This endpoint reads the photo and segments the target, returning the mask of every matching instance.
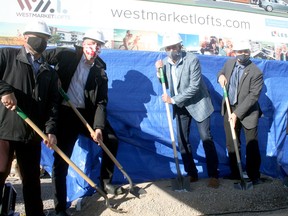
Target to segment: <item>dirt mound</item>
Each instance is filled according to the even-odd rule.
[[[139,199],[130,193],[119,196],[114,196],[108,195],[111,204],[124,211],[123,216],[164,216],[171,215],[175,216],[212,215],[227,215],[248,216],[255,215],[259,216],[266,215],[283,216],[288,214],[288,188],[284,186],[282,180],[266,177],[264,183],[257,185],[251,190],[238,190],[234,188],[234,181],[224,179],[220,179],[220,187],[217,189],[207,187],[208,179],[201,179],[197,182],[191,184],[191,192],[179,191],[173,191],[171,187],[171,180],[161,180],[154,182],[149,182],[138,184],[136,186],[146,190],[147,194]],[[81,200],[75,201],[68,211],[72,216],[119,216],[119,213],[114,212],[107,208],[103,198],[96,192],[93,196],[85,197]],[[48,216],[54,216],[54,206],[51,191],[51,178],[42,179],[42,189],[44,206]],[[16,212],[24,213],[23,198],[21,194],[21,181],[11,177],[8,181],[12,182],[18,193],[16,208]]]

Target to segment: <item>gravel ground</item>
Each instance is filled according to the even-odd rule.
[[[181,191],[173,191],[171,187],[171,180],[162,180],[138,184],[135,186],[146,190],[147,194],[138,199],[132,193],[115,197],[108,195],[110,203],[125,212],[122,214],[114,212],[106,206],[103,198],[96,192],[93,196],[85,197],[81,200],[78,199],[78,209],[76,200],[67,211],[73,216],[114,216],[118,215],[133,216],[169,216],[167,215],[180,216],[220,215],[243,216],[288,216],[288,188],[284,186],[282,181],[268,177],[263,177],[264,183],[254,186],[252,190],[238,190],[234,188],[235,181],[220,179],[220,187],[217,189],[207,187],[208,179],[201,179],[197,182],[191,184],[191,192]],[[51,178],[41,178],[43,201],[46,213],[50,216],[55,215],[51,191]],[[10,177],[7,181],[12,183],[17,191],[17,196],[15,212],[19,212],[21,216],[25,216],[24,212],[23,199],[21,191],[21,179],[14,177]]]

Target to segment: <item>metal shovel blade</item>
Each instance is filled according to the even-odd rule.
[[[244,181],[236,182],[234,184],[234,188],[240,190],[248,190],[253,189],[253,183],[250,181],[246,181],[242,180]]]
[[[132,188],[131,188],[129,192],[133,195],[138,198],[141,198],[146,195],[144,194],[147,194],[147,191],[145,189],[135,186]]]
[[[190,186],[190,178],[188,177],[178,176],[176,179],[172,179],[171,182],[172,190],[175,191],[191,191]]]

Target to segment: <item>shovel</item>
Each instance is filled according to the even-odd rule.
[[[127,173],[125,171],[121,165],[118,161],[106,146],[103,142],[104,141],[99,140],[99,144],[101,147],[106,153],[114,163],[117,167],[123,174],[127,179],[129,183],[128,191],[133,195],[138,198],[147,193],[146,190],[145,190],[134,185],[131,179]],[[85,119],[81,114],[71,102],[68,96],[62,88],[59,88],[59,91],[62,96],[64,99],[69,105],[80,119],[82,122],[86,127],[89,130],[90,134],[94,134],[95,132]]]
[[[245,190],[252,189],[253,187],[253,183],[250,181],[246,182],[244,179],[243,171],[242,170],[241,161],[238,149],[238,142],[236,136],[235,129],[234,131],[234,126],[232,121],[228,121],[230,122],[230,125],[234,146],[237,162],[238,167],[241,180],[238,182],[234,183],[234,188],[236,189]],[[229,100],[227,91],[225,85],[223,88],[224,94],[223,94],[225,101],[228,114],[228,118],[230,119],[231,114],[231,110]]]
[[[124,213],[124,211],[117,209],[111,205],[108,198],[103,190],[98,187],[97,186],[80,168],[76,166],[74,162],[70,160],[68,156],[66,156],[62,150],[56,145],[53,145],[52,147],[59,155],[60,156],[85,180],[89,183],[89,185],[95,189],[105,200],[105,203],[106,207],[115,212],[122,213]],[[39,129],[37,125],[34,124],[22,110],[18,107],[16,107],[16,111],[19,116],[34,130],[35,130],[38,135],[44,140],[48,140],[48,137]]]
[[[171,182],[172,190],[177,191],[190,191],[190,178],[188,177],[183,177],[180,170],[179,161],[177,152],[175,139],[173,130],[172,121],[170,113],[169,104],[167,103],[165,103],[167,118],[168,118],[168,122],[170,134],[170,136],[172,144],[174,157],[176,165],[177,175],[176,179],[172,179]],[[163,90],[163,93],[166,94],[166,88],[164,75],[163,70],[162,68],[159,68],[160,74],[160,78]]]

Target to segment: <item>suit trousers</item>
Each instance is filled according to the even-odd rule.
[[[238,145],[238,149],[237,149],[241,154],[241,141],[240,137],[241,133],[241,129],[243,128],[245,136],[246,144],[246,171],[248,176],[252,181],[258,178],[260,178],[260,172],[261,158],[258,141],[258,129],[257,127],[250,129],[245,128],[241,123],[241,122],[238,118],[237,120],[235,130]],[[226,145],[229,155],[235,155],[234,143],[233,142],[231,130],[229,121],[228,120],[228,114],[229,113],[225,112],[224,117],[224,126],[226,137]],[[230,164],[231,171],[239,169],[237,167],[237,163],[236,159],[234,159],[230,158],[230,163],[233,159],[233,164]],[[232,113],[235,108],[232,105],[231,110]]]
[[[15,151],[17,161],[22,179],[22,189],[24,201],[26,216],[44,216],[43,209],[43,205],[41,197],[40,171],[41,145],[41,139],[36,135],[35,140],[31,140],[27,143],[21,142],[4,140],[0,140],[0,205],[2,202],[2,197],[3,189],[5,181],[8,176],[10,172],[12,162],[14,153]]]
[[[80,119],[70,107],[66,106],[60,106],[59,121],[59,126],[57,138],[58,143],[57,146],[70,158],[73,152],[74,147],[79,135],[81,134],[90,137],[90,133]],[[55,152],[54,155],[54,161],[52,175],[52,180],[54,196],[55,212],[65,211],[67,208],[67,201],[66,203],[67,196],[66,175],[67,177],[69,165]],[[102,155],[100,175],[100,181],[102,186],[103,179],[108,180],[108,182],[112,182],[112,177],[114,170],[114,163],[107,154],[103,151]],[[111,153],[116,157],[117,152],[118,148],[118,140],[115,133],[111,127],[108,122],[106,128],[102,131],[103,137],[103,141]],[[84,109],[78,109],[85,119],[89,121]]]
[[[192,149],[191,145],[189,141],[190,132],[190,128],[192,120],[192,117],[186,109],[185,107],[181,108],[175,106],[176,121],[177,127],[177,131],[178,147],[181,154],[184,165],[184,169],[189,176],[198,177],[198,172],[193,158]],[[207,168],[208,176],[218,178],[218,158],[216,150],[210,131],[210,116],[201,122],[196,122],[199,134],[202,141],[206,157]]]

